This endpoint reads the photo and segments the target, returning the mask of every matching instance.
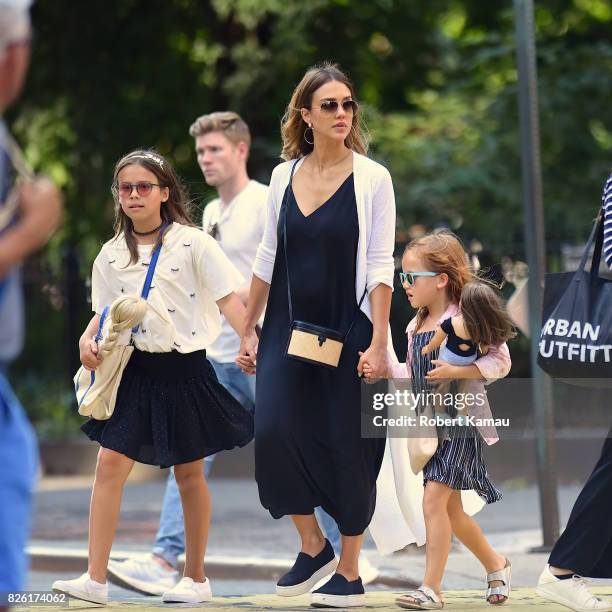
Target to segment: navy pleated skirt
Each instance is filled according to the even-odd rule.
[[[123,374],[113,415],[106,421],[90,419],[81,428],[90,439],[99,442],[101,446],[118,452],[140,463],[157,465],[163,468],[194,461],[224,450],[245,446],[253,439],[253,416],[220,384],[204,350],[183,354],[175,351],[163,353],[151,353],[135,350]]]

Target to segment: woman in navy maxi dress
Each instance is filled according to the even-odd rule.
[[[373,327],[369,319],[358,307],[355,292],[356,259],[359,231],[353,175],[351,174],[335,193],[321,206],[306,217],[298,207],[292,188],[288,186],[278,224],[278,243],[265,320],[260,340],[257,362],[258,383],[256,394],[256,476],[262,505],[276,518],[286,515],[310,515],[318,505],[335,519],[342,534],[352,536],[362,534],[371,520],[376,500],[376,480],[382,461],[385,439],[362,439],[360,415],[360,380],[357,373],[359,354],[371,345]],[[354,324],[345,342],[338,368],[332,369],[296,360],[285,355],[290,329],[282,219],[286,213],[288,260],[294,318],[346,333],[353,320]]]

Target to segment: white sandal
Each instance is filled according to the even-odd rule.
[[[487,574],[486,580],[488,585],[486,593],[486,601],[491,605],[502,605],[508,600],[511,590],[511,569],[512,569],[510,561],[506,558],[506,564],[503,569]],[[499,581],[503,583],[501,586],[490,587],[490,583],[493,581]],[[499,596],[504,597],[504,599],[493,602],[489,599],[493,596]]]
[[[433,610],[442,609],[444,606],[444,602],[438,597],[434,591],[425,585],[421,585],[418,589],[409,592],[396,598],[395,602],[400,608],[415,610]]]

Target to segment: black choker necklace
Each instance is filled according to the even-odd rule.
[[[160,230],[163,227],[164,223],[162,220],[162,223],[156,228],[150,231],[146,232],[141,232],[137,231],[133,228],[132,227],[132,231],[135,235],[140,236],[148,236],[154,234]]]

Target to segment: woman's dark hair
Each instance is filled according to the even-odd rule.
[[[495,288],[487,282],[477,281],[471,281],[464,285],[461,294],[460,310],[463,317],[466,329],[472,341],[482,346],[498,346],[517,335],[515,328]]]
[[[162,203],[160,213],[163,222],[168,224],[176,221],[185,225],[194,226],[189,210],[190,204],[185,191],[171,165],[164,157],[154,150],[138,149],[127,154],[118,161],[115,167],[111,189],[115,203],[114,240],[124,235],[130,254],[129,265],[138,262],[138,253],[137,242],[133,232],[133,224],[131,220],[122,209],[118,195],[118,176],[121,170],[130,165],[137,164],[155,175],[160,186],[168,188],[169,192],[168,200]],[[156,246],[162,242],[164,236],[160,234]]]

